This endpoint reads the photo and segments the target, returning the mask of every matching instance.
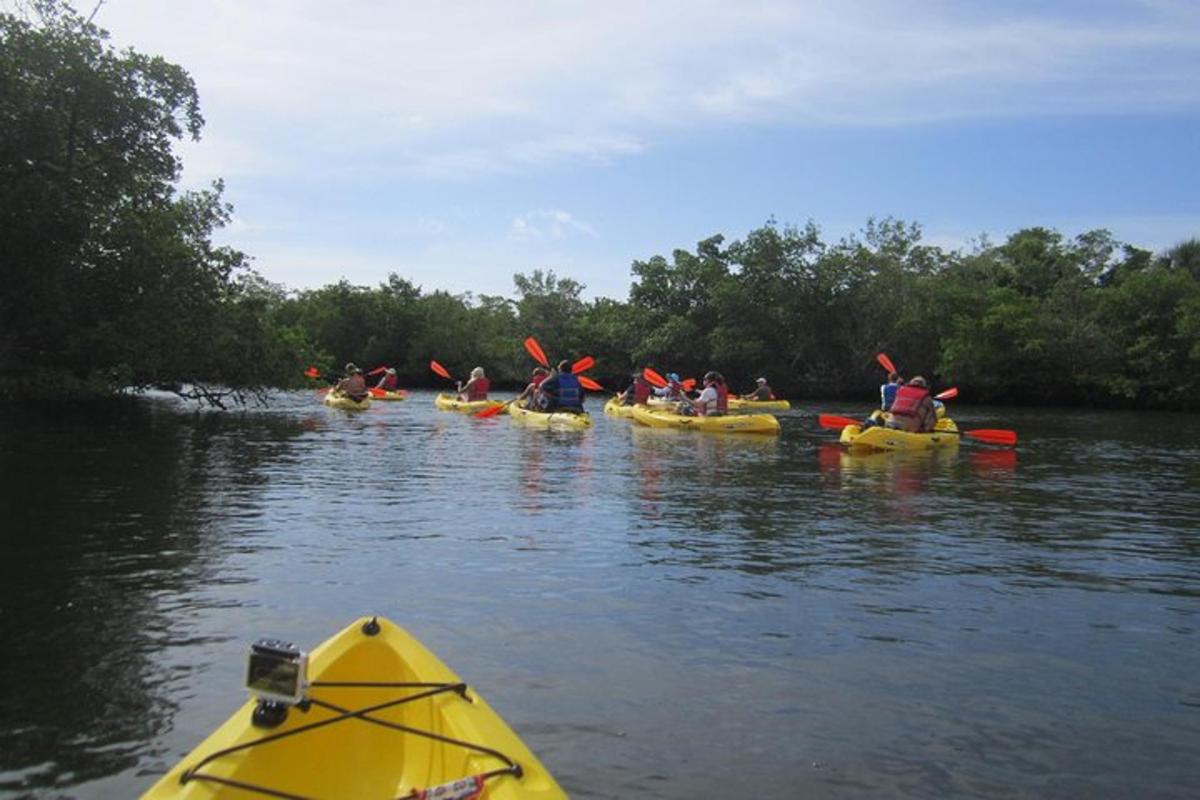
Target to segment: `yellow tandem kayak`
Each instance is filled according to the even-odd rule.
[[[439,393],[435,399],[435,405],[439,410],[472,413],[478,412],[493,407],[503,405],[502,401],[495,400],[469,401],[458,400],[455,394]]]
[[[614,396],[607,401],[603,409],[605,414],[622,418],[633,418],[633,405],[624,405],[618,402],[618,399]]]
[[[634,405],[633,418],[639,423],[652,427],[663,427],[686,428],[726,434],[732,433],[778,435],[780,431],[780,424],[774,416],[769,414],[744,414],[702,417],[681,415],[667,410]]]
[[[331,390],[325,394],[323,401],[325,405],[334,408],[351,411],[359,411],[368,409],[371,405],[372,399],[369,394],[360,401],[356,401],[350,397],[340,392]]]
[[[790,401],[779,399],[763,401],[749,400],[731,397],[728,400],[728,407],[731,411],[735,410],[742,411],[748,410],[755,411],[786,410],[790,410]]]
[[[532,426],[560,429],[584,429],[592,426],[591,418],[586,412],[582,413],[561,412],[549,413],[530,410],[515,403],[508,405],[508,413],[517,421]]]
[[[523,742],[488,704],[411,634],[385,619],[362,617],[316,648],[308,658],[307,710],[293,705],[276,727],[258,727],[252,721],[257,701],[250,700],[145,793],[142,799],[229,800],[258,797],[325,798],[478,797],[470,792],[481,787],[488,800],[566,798],[566,794]]]
[[[890,429],[881,424],[864,429],[857,425],[850,425],[842,428],[839,442],[848,449],[893,450],[918,451],[959,445],[960,437],[956,424],[948,416],[938,419],[933,431],[928,433],[914,433],[900,430]]]

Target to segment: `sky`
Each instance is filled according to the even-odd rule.
[[[892,217],[921,224],[925,242],[956,250],[985,235],[993,242],[1029,225],[1055,228],[1068,237],[1105,227],[1119,240],[1159,252],[1200,233],[1200,3],[1147,0],[940,2],[777,2],[684,0],[579,2],[312,2],[304,0],[104,0],[94,18],[118,46],[164,57],[184,67],[196,82],[206,123],[200,143],[182,144],[183,188],[201,188],[223,178],[234,221],[215,238],[248,253],[264,278],[298,290],[340,281],[374,287],[394,273],[427,290],[513,295],[512,274],[541,268],[585,283],[587,296],[625,298],[632,280],[630,265],[722,233],[731,242],[768,222],[818,225],[827,243],[853,234],[871,218]],[[86,15],[96,3],[77,0]]]

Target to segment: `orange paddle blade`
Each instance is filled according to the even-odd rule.
[[[452,381],[450,373],[439,363],[435,360],[431,360],[430,365],[431,370],[440,376]]]
[[[695,378],[689,378],[684,380],[680,384],[685,391],[691,391],[695,386],[697,382]]]
[[[304,371],[304,376],[311,378],[320,378],[320,372],[315,366],[311,366]]]
[[[889,373],[897,371],[893,363],[885,353],[881,352],[876,355],[877,362]]]
[[[477,418],[489,418],[497,415],[503,411],[509,403],[507,402],[501,405],[492,406],[475,413],[473,416]]]
[[[954,399],[958,394],[958,390],[955,386],[934,396],[934,399],[941,400]]]
[[[668,384],[667,380],[651,368],[647,367],[643,369],[643,376],[646,381],[659,388],[666,387]]]
[[[600,384],[586,376],[579,376],[578,379],[583,388],[593,391],[605,391]]]
[[[369,387],[368,390],[369,394],[375,397],[382,397],[386,395],[386,391],[380,388],[374,387]]]
[[[963,434],[986,443],[1010,446],[1015,446],[1017,443],[1017,435],[1015,431],[1002,429],[976,429],[972,430],[963,431]]]
[[[861,425],[860,421],[855,419],[842,416],[824,414],[820,414],[818,420],[821,427],[838,430],[851,425]]]
[[[525,348],[533,358],[545,367],[549,367],[549,362],[544,352],[534,337],[530,336],[523,343]]]
[[[580,374],[595,365],[595,359],[590,356],[585,356],[574,363],[571,367],[571,372],[574,374]]]

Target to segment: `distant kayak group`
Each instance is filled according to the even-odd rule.
[[[629,385],[604,403],[604,413],[650,427],[690,429],[722,433],[779,435],[781,426],[773,411],[789,410],[790,402],[775,395],[765,377],[757,377],[754,389],[742,395],[731,394],[722,374],[712,369],[698,382],[671,371],[665,376],[648,367],[631,375]],[[840,431],[840,443],[850,450],[924,450],[957,444],[963,435],[990,444],[1013,446],[1018,441],[1014,431],[991,429],[961,431],[947,415],[943,401],[958,396],[954,387],[933,395],[925,378],[918,375],[906,381],[885,353],[878,353],[877,360],[887,372],[887,381],[880,388],[880,407],[864,420],[825,414],[818,415],[820,426]],[[524,390],[506,402],[490,398],[491,383],[482,365],[472,369],[466,381],[458,380],[436,360],[429,362],[432,372],[455,384],[455,391],[439,393],[434,402],[439,410],[467,413],[484,419],[505,412],[516,421],[536,427],[576,429],[592,427],[591,417],[584,407],[587,391],[608,391],[584,373],[596,363],[589,355],[574,361],[562,360],[553,366],[533,336],[523,344],[537,363]],[[398,387],[395,368],[378,367],[366,375],[382,375],[375,386],[368,386],[363,372],[351,362],[330,390],[324,392],[324,402],[331,407],[354,411],[367,409],[373,400],[402,400],[408,395]],[[315,368],[309,368],[309,377],[321,376]]]

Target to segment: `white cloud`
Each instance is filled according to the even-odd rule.
[[[510,230],[510,238],[516,241],[543,240],[561,240],[576,234],[581,234],[593,238],[599,238],[596,230],[589,224],[574,218],[569,212],[555,209],[534,211],[514,218]]]
[[[463,177],[578,161],[599,161],[639,154],[664,132],[734,123],[890,125],[954,118],[1041,113],[1175,110],[1200,105],[1200,83],[1194,80],[1200,47],[1200,12],[1187,3],[1105,4],[1103,14],[1084,9],[1074,17],[1025,5],[863,2],[843,3],[606,2],[514,5],[482,2],[419,5],[382,3],[334,4],[312,0],[109,0],[97,16],[119,42],[177,61],[196,77],[214,146],[197,152],[196,174],[281,173],[303,169],[338,174],[371,164],[403,174],[427,177]]]

